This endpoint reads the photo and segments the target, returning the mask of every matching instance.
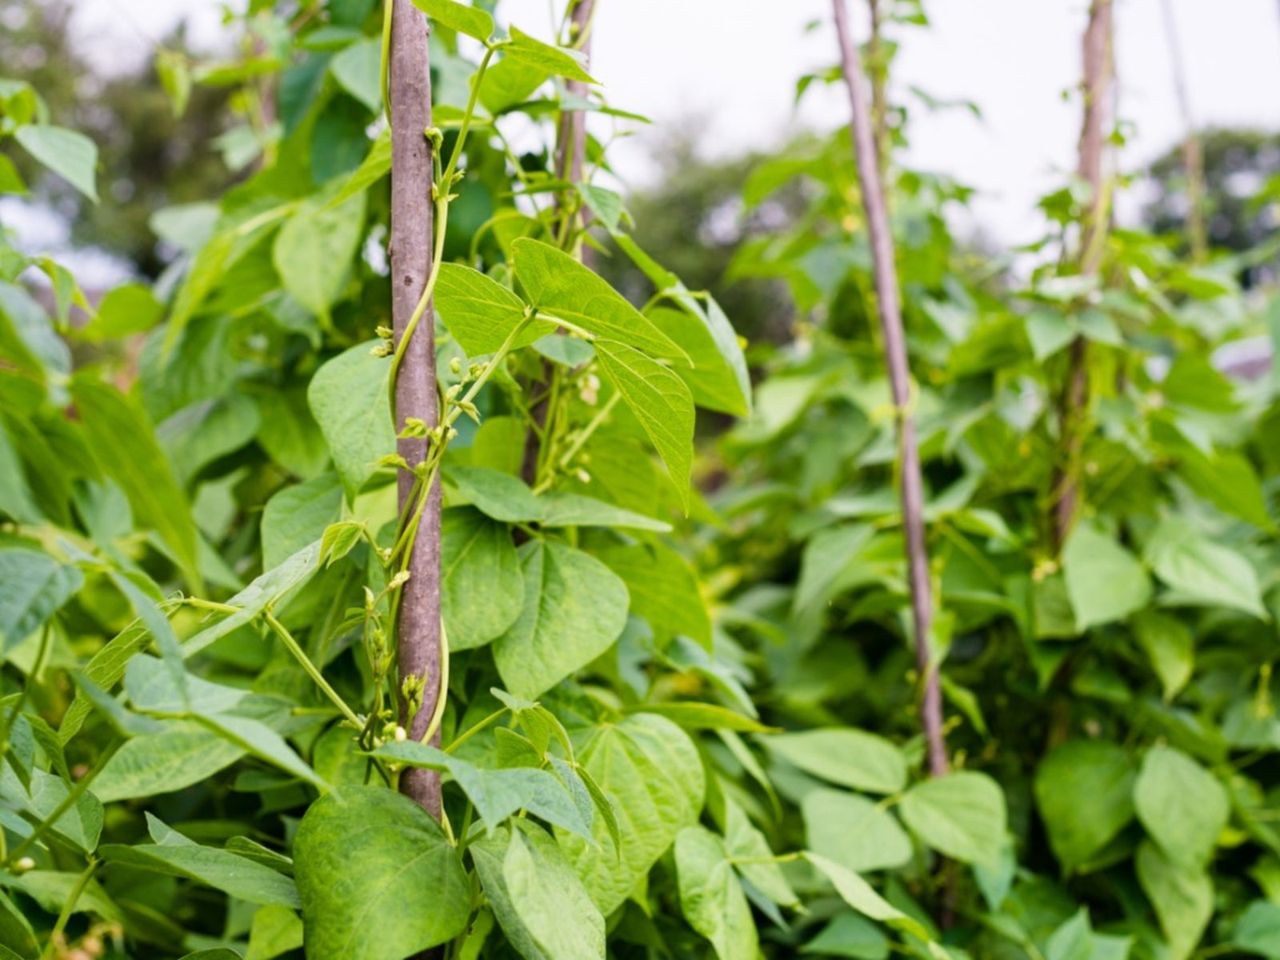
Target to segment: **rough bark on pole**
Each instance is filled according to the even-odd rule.
[[[937,665],[932,662],[929,640],[932,611],[929,568],[923,513],[922,473],[911,405],[910,377],[900,305],[893,242],[879,169],[863,71],[858,52],[852,40],[844,0],[832,0],[844,76],[852,110],[852,129],[856,162],[872,252],[875,290],[894,405],[896,410],[901,479],[901,500],[906,546],[916,659],[923,685],[921,716],[928,752],[930,773],[935,777],[947,774],[949,767],[942,722],[942,700]]]
[[[1078,157],[1077,175],[1091,187],[1091,201],[1081,229],[1079,266],[1082,276],[1097,275],[1100,265],[1110,206],[1103,161],[1111,99],[1113,0],[1093,0],[1083,40],[1084,110]],[[1055,545],[1060,550],[1071,532],[1079,499],[1077,462],[1083,446],[1084,434],[1080,421],[1088,401],[1087,340],[1078,336],[1071,345],[1066,383],[1059,405],[1059,420],[1064,449],[1064,465],[1055,473],[1053,515]]]
[[[432,125],[427,19],[409,0],[393,0],[389,72],[389,104],[392,129],[391,214],[390,247],[393,325],[398,342],[422,295],[432,262],[433,221],[431,145],[424,132]],[[398,677],[418,676],[425,680],[422,706],[411,718],[401,697],[401,721],[413,740],[423,737],[436,705],[441,643],[440,596],[440,490],[437,482],[431,490],[409,563],[410,578],[402,589],[397,633]],[[435,379],[433,310],[427,308],[405,352],[394,391],[397,433],[412,416],[433,427],[438,421],[438,399]],[[410,767],[401,775],[400,790],[439,819],[442,804],[439,773]],[[422,462],[428,449],[425,438],[398,439],[397,451],[412,467]],[[403,469],[398,477],[400,510],[406,513],[415,478]]]
[[[1182,149],[1188,201],[1187,226],[1188,238],[1193,260],[1199,262],[1203,260],[1207,250],[1207,239],[1203,208],[1204,186],[1203,157],[1200,140],[1197,134],[1186,81],[1186,73],[1172,0],[1163,0],[1162,9],[1176,98],[1185,130]]]

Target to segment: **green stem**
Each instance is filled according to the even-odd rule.
[[[58,956],[59,952],[58,942],[61,938],[78,901],[82,895],[97,868],[98,864],[96,860],[91,859],[83,872],[79,875],[66,900],[63,905],[46,945],[41,954],[41,960]]]
[[[577,437],[557,463],[557,467],[561,470],[565,469],[594,433],[606,420],[621,398],[621,393],[615,392],[596,414],[593,418]],[[540,492],[550,486],[553,478],[550,474],[535,488],[535,492]]]
[[[445,748],[444,752],[451,753],[476,734],[486,729],[508,712],[510,708],[504,707],[480,720],[454,740]]]
[[[320,671],[303,650],[286,627],[268,610],[264,612],[264,619],[281,640],[289,651],[318,686],[349,722],[359,729],[363,726],[362,721],[329,684]]]

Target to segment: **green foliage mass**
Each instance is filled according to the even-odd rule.
[[[732,273],[787,292],[797,320],[790,344],[754,349],[755,371],[699,270],[680,280],[603,180],[608,151],[589,139],[590,183],[567,183],[555,173],[556,128],[571,109],[627,120],[595,90],[584,102],[564,81],[591,82],[567,27],[561,45],[541,44],[488,5],[413,0],[432,20],[436,222],[444,261],[433,284],[441,424],[394,423],[390,398],[402,359],[392,338],[386,257],[391,153],[384,117],[382,13],[371,0],[326,0],[285,18],[268,3],[249,4],[244,48],[218,64],[161,56],[161,77],[178,102],[206,87],[234,90],[250,119],[223,139],[249,168],[222,196],[158,210],[151,224],[180,255],[153,287],[128,283],[93,306],[59,264],[0,245],[0,878],[0,956],[402,959],[440,946],[449,958],[1009,957],[1034,959],[1280,955],[1280,837],[1273,828],[1280,727],[1274,713],[1277,376],[1234,381],[1211,361],[1218,346],[1280,327],[1275,297],[1238,288],[1239,258],[1186,264],[1166,238],[1112,231],[1097,278],[1070,269],[1086,196],[1074,182],[1042,201],[1047,233],[1025,264],[990,258],[955,240],[947,219],[969,200],[960,184],[888,165],[922,457],[935,627],[927,639],[942,680],[951,773],[926,773],[896,477],[897,446],[847,131],[805,141],[755,166],[742,190],[748,212],[776,203],[788,214],[734,247]],[[428,440],[414,489],[442,488],[441,598],[448,673],[404,678],[395,670],[399,610],[418,519],[397,505],[398,439]],[[27,82],[0,81],[0,187],[13,194],[36,164],[89,200],[99,191],[99,150]],[[1064,441],[1063,395],[1078,342],[1088,358],[1078,453]],[[445,783],[439,821],[395,789],[407,769],[436,771]],[[438,746],[408,738],[399,721],[439,688]],[[1080,485],[1076,521],[1060,546],[1049,521],[1064,475]],[[739,422],[694,456],[697,408]],[[618,261],[621,292],[583,262],[585,249],[606,246]],[[34,269],[52,285],[54,309],[40,307],[24,283]],[[923,18],[903,2],[894,27]]]

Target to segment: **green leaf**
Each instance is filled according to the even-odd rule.
[[[652,309],[646,314],[656,327],[681,347],[692,361],[692,368],[678,366],[675,370],[690,388],[694,400],[698,406],[742,417],[749,415],[751,407],[751,387],[744,357],[736,335],[717,303],[709,298],[705,312],[691,296],[686,295],[688,307],[683,296],[679,302],[686,308],[680,310],[664,307]]]
[[[537,68],[547,74],[593,84],[597,82],[584,69],[576,55],[562,48],[549,45],[533,38],[512,25],[510,29],[511,41],[503,47],[504,56]]]
[[[38,629],[81,588],[85,579],[78,568],[60,563],[48,554],[23,548],[0,549],[0,650],[7,652]]]
[[[762,724],[757,720],[729,708],[710,703],[681,701],[677,702],[642,702],[626,708],[626,712],[640,712],[657,714],[673,721],[686,730],[728,730],[755,733],[769,733],[775,730]]]
[[[296,485],[284,487],[268,500],[262,514],[260,533],[264,571],[280,565],[296,552],[322,537],[329,524],[336,520],[340,513],[343,491],[338,478],[330,473]]]
[[[303,946],[304,936],[303,924],[295,912],[279,905],[267,905],[259,908],[254,914],[249,936],[248,950],[243,960],[269,960]]]
[[[316,201],[303,204],[282,226],[272,247],[272,260],[287,292],[316,315],[327,319],[331,307],[339,298],[345,286],[351,263],[363,235],[365,196],[360,192],[336,207],[327,207]]]
[[[30,921],[6,895],[0,893],[0,944],[6,952],[0,954],[3,960],[13,957],[20,959],[38,956],[41,949]]]
[[[388,397],[389,359],[371,355],[370,348],[379,341],[370,341],[351,348],[326,362],[314,375],[308,388],[308,404],[328,443],[335,465],[350,501],[378,470],[377,461],[394,451],[396,444]]]
[[[158,873],[187,878],[222,891],[230,896],[256,904],[276,904],[288,907],[299,907],[298,892],[292,881],[275,870],[227,850],[198,844],[168,827],[148,813],[147,818],[155,843],[135,846],[105,845],[99,851],[101,858],[109,862],[125,864]]]
[[[1266,612],[1262,603],[1257,575],[1252,565],[1236,551],[1211,541],[1197,532],[1188,521],[1177,517],[1164,520],[1147,542],[1144,555],[1155,574],[1174,591],[1168,599],[1173,602],[1200,605],[1223,606],[1266,619]]]
[[[524,605],[514,625],[494,642],[494,658],[505,687],[516,695],[533,699],[604,653],[621,633],[626,621],[628,602],[626,586],[600,561],[574,548],[555,541],[534,540],[524,545],[519,551],[524,583]]]
[[[685,560],[673,550],[658,544],[639,544],[631,546],[613,545],[597,550],[595,555],[623,580],[629,592],[631,612],[646,619],[662,644],[675,635],[685,635],[708,650],[712,649],[712,623],[694,572]]]
[[[582,330],[601,338],[627,344],[659,357],[684,358],[684,352],[604,280],[572,257],[546,243],[528,238],[519,238],[512,243],[515,275],[533,306],[553,319],[563,320]]]
[[[469,357],[475,357],[496,353],[514,330],[524,319],[527,307],[515,293],[488,276],[470,267],[452,263],[443,263],[440,268],[434,293],[434,305],[442,321]],[[539,320],[530,323],[513,342],[512,350],[527,346],[555,330],[555,323]]]
[[[1170,859],[1152,842],[1144,842],[1139,846],[1135,859],[1139,882],[1155,910],[1162,931],[1170,949],[1171,960],[1184,960],[1191,955],[1201,939],[1213,913],[1213,881],[1202,867]]]
[[[1171,747],[1154,746],[1146,753],[1134,790],[1134,802],[1138,817],[1150,836],[1170,858],[1193,864],[1202,864],[1208,860],[1228,819],[1230,810],[1227,792],[1214,776],[1185,754]]]
[[[306,764],[281,736],[265,724],[251,718],[227,714],[200,716],[201,723],[244,750],[322,791],[329,790],[329,785]]]
[[[912,858],[911,840],[891,813],[866,797],[829,789],[818,789],[805,794],[802,804],[807,847],[857,873],[905,866]]]
[[[755,957],[758,952],[758,940],[752,911],[732,866],[723,839],[700,826],[692,826],[680,831],[675,842],[675,858],[681,909],[693,929],[711,941],[720,960],[735,960]]]
[[[1192,675],[1195,661],[1194,639],[1190,629],[1180,620],[1171,615],[1155,611],[1144,611],[1130,621],[1136,641],[1146,654],[1162,685],[1165,699],[1170,700],[1185,687]]]
[[[906,759],[894,744],[875,734],[851,728],[826,728],[779,735],[767,738],[764,742],[771,752],[807,773],[837,784],[872,793],[893,794],[903,790],[907,780]]]
[[[159,446],[148,418],[135,401],[109,386],[80,377],[72,381],[72,394],[79,414],[85,426],[84,434],[91,453],[103,471],[116,481],[127,496],[136,520],[156,531],[172,551],[195,589],[201,589],[197,557],[197,535],[189,506],[164,453]]]
[[[169,721],[157,732],[138,736],[125,742],[93,782],[93,792],[104,802],[153,796],[173,792],[206,780],[244,755],[244,750],[193,722]]]
[[[1006,842],[1006,811],[1003,791],[990,777],[974,771],[960,771],[918,783],[905,793],[900,804],[901,815],[907,826],[930,847],[955,859],[983,865],[995,865]]]
[[[1065,871],[1072,872],[1085,865],[1119,834],[1134,816],[1133,791],[1135,772],[1127,753],[1114,743],[1098,740],[1073,740],[1059,746],[1046,756],[1037,769],[1034,784],[1035,799],[1046,827],[1051,847]]]
[[[695,823],[703,803],[704,773],[697,749],[687,735],[667,719],[652,715],[634,714],[616,723],[592,728],[575,737],[579,761],[612,803],[622,835],[621,845],[614,845],[603,817],[597,817],[592,827],[593,843],[557,830],[557,839],[603,915],[612,914],[672,844],[680,830]]]
[[[0,816],[4,821],[4,826],[22,836],[30,835],[32,828],[26,822],[9,811],[6,807],[23,810],[37,822],[49,818],[66,799],[72,790],[62,778],[39,769],[32,769],[28,788],[24,787],[11,765],[0,768],[0,795],[7,803],[0,806]],[[103,805],[93,793],[86,791],[53,823],[53,833],[83,852],[92,852],[97,846],[103,825]]]
[[[669,524],[588,496],[562,491],[551,491],[537,495],[519,478],[503,471],[482,467],[453,467],[445,471],[445,482],[457,491],[459,497],[494,519],[510,523],[537,523],[550,528],[577,526],[605,526],[667,532],[671,529]]]
[[[760,892],[777,904],[792,907],[798,906],[799,899],[787,880],[779,863],[769,861],[774,854],[763,834],[755,827],[741,807],[726,797],[725,806],[724,845],[738,872]]]
[[[1062,566],[1067,593],[1074,611],[1077,628],[1082,632],[1093,626],[1118,620],[1145,606],[1150,600],[1151,586],[1148,576],[1138,561],[1113,538],[1090,525],[1081,522],[1072,532],[1063,550]]]
[[[597,356],[603,373],[619,392],[657,450],[668,470],[684,508],[688,511],[695,413],[689,389],[677,375],[639,351],[623,344],[602,342],[597,344]]]
[[[15,139],[32,157],[64,179],[93,202],[98,203],[95,180],[95,170],[98,158],[97,148],[93,141],[79,132],[46,124],[27,124],[19,127],[14,135]]]
[[[845,911],[837,915],[817,936],[805,943],[801,949],[804,954],[848,958],[852,960],[886,960],[890,955],[890,943],[879,928],[859,914]]]
[[[305,945],[307,956],[351,960],[399,960],[452,939],[464,931],[470,908],[470,893],[466,873],[457,852],[447,841],[439,825],[414,802],[385,787],[347,787],[323,797],[310,807],[299,826],[294,844],[294,862],[305,928]]]
[[[491,831],[516,812],[524,810],[587,839],[591,836],[591,819],[584,817],[564,784],[553,774],[546,770],[526,767],[493,770],[480,768],[428,745],[411,741],[387,743],[374,752],[375,756],[403,764],[448,772],[466,794],[484,824]]]
[[[443,511],[441,525],[441,607],[451,650],[463,650],[481,646],[502,635],[516,621],[523,607],[524,580],[509,528],[492,520],[473,508],[459,507]]]
[[[1280,960],[1280,905],[1262,900],[1256,900],[1249,904],[1236,922],[1231,940],[1239,949],[1268,958],[1268,960]]]
[[[817,853],[805,850],[804,857],[830,881],[842,899],[852,908],[871,919],[883,922],[925,940],[929,939],[927,931],[919,922],[906,915],[883,898],[859,875]]]
[[[439,23],[449,28],[484,42],[492,37],[494,30],[494,22],[490,14],[485,10],[451,0],[413,0],[415,6]]]
[[[276,390],[260,403],[261,421],[257,437],[258,442],[277,464],[289,472],[303,479],[313,479],[327,468],[329,461],[328,448],[323,434],[311,413],[307,403],[306,387],[302,386]]]
[[[127,283],[111,289],[100,302],[91,321],[78,331],[79,337],[96,342],[123,338],[150,330],[163,318],[164,309],[148,287],[137,283]]]
[[[601,960],[605,955],[605,922],[558,845],[544,830],[526,821],[516,821],[491,836],[477,840],[468,847],[486,895],[507,938],[525,960]]]
[[[378,112],[382,107],[381,84],[381,42],[378,37],[351,43],[331,59],[329,69],[340,86],[373,112]]]

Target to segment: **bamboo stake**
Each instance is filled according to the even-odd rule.
[[[1202,263],[1207,251],[1207,239],[1203,208],[1204,190],[1204,173],[1202,148],[1196,129],[1186,82],[1186,72],[1172,0],[1162,0],[1162,11],[1171,64],[1176,99],[1185,129],[1182,147],[1184,170],[1187,182],[1187,198],[1188,202],[1187,225],[1188,237],[1193,261]]]
[[[393,154],[391,177],[391,235],[390,239],[393,328],[398,342],[423,293],[432,262],[433,214],[431,187],[433,180],[432,145],[424,133],[432,124],[427,19],[409,0],[387,0],[393,4],[389,64],[389,98]],[[399,679],[415,677],[423,681],[422,704],[411,717],[403,694],[398,689],[400,720],[412,740],[421,739],[436,708],[441,662],[440,571],[440,491],[438,483],[432,486],[408,565],[410,578],[403,588],[396,634]],[[429,306],[406,349],[395,385],[395,421],[398,434],[409,417],[419,418],[431,428],[439,419],[434,360],[434,317]],[[399,789],[439,820],[441,812],[440,774],[434,771],[409,767],[401,776]],[[411,469],[399,472],[398,491],[401,514],[412,509],[414,478],[411,470],[427,456],[426,438],[399,438],[396,449]]]
[[[874,283],[896,416],[901,473],[901,499],[906,545],[916,660],[923,687],[921,715],[932,776],[944,776],[949,770],[942,720],[942,700],[939,676],[930,651],[929,636],[932,614],[928,557],[923,514],[923,486],[914,419],[911,411],[910,380],[892,240],[861,62],[850,32],[844,0],[832,0],[844,76],[852,110],[853,145],[873,257]]]

